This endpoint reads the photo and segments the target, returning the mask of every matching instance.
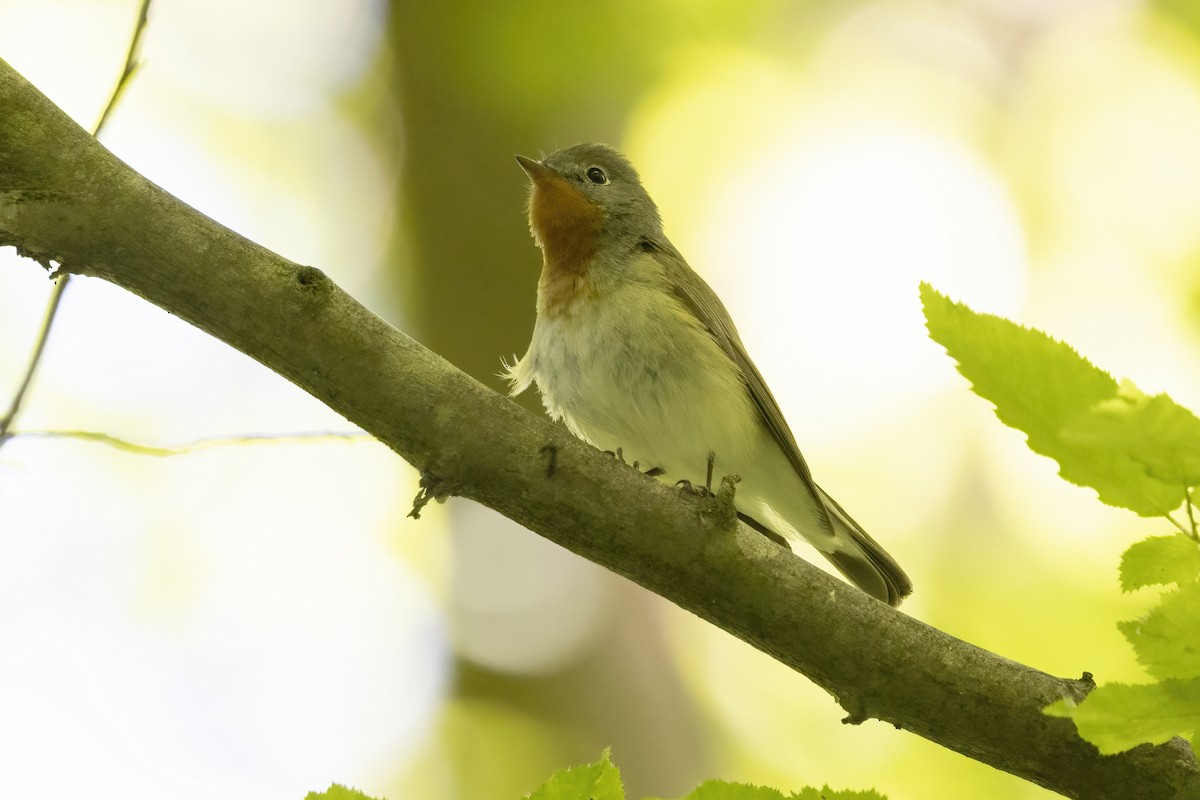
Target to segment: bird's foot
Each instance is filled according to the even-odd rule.
[[[694,484],[691,480],[684,479],[676,482],[675,485],[681,492],[702,498],[713,497],[713,493],[709,487]]]
[[[704,487],[699,487],[695,485],[690,481],[685,479],[678,481],[675,485],[680,488],[681,492],[686,492],[695,496],[702,497],[711,497],[715,496],[712,490],[712,483],[715,461],[715,453],[710,452],[707,459],[706,480]],[[735,480],[740,480],[740,477]]]
[[[710,488],[697,486],[685,480],[676,484],[680,489],[681,494],[686,493],[700,498],[700,513],[702,520],[720,530],[732,532],[737,528],[738,513],[735,503],[735,486],[741,479],[736,474],[722,477],[718,490],[714,493]]]
[[[626,464],[623,454],[622,448],[617,448],[616,451],[602,451],[607,455],[614,458],[622,464]],[[656,477],[666,473],[661,467],[653,467],[643,472],[648,476]],[[631,466],[635,469],[640,469],[640,465],[639,461],[634,461]]]
[[[615,451],[607,450],[603,451],[604,454],[616,460],[621,464],[625,464],[622,448],[618,447]]]

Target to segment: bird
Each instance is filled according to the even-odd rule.
[[[853,584],[880,601],[896,607],[912,590],[911,581],[897,563],[814,479],[779,406],[745,348],[728,311],[710,286],[694,271],[664,233],[660,213],[630,161],[609,145],[589,143],[563,148],[539,160],[515,157],[530,180],[528,215],[530,232],[542,255],[533,332],[526,353],[503,371],[514,397],[536,383],[547,414],[599,449],[622,455],[669,481],[696,474],[707,465],[707,486],[711,486],[712,470],[741,477],[734,498],[738,517],[750,527],[790,547],[807,541]]]

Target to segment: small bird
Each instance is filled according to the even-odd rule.
[[[537,383],[546,410],[579,438],[671,478],[695,475],[707,465],[707,486],[715,466],[722,475],[741,475],[734,501],[741,520],[764,535],[789,544],[807,540],[857,587],[893,607],[912,591],[911,582],[893,558],[816,483],[771,392],[743,346],[730,315],[709,285],[692,269],[664,234],[659,212],[628,159],[607,145],[581,144],[556,151],[541,161],[515,157],[532,182],[528,208],[530,230],[543,255],[533,333],[526,355],[505,369],[514,396]]]

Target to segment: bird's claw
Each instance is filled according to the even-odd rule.
[[[603,451],[604,454],[615,459],[621,464],[625,464],[622,448],[618,447],[615,451],[607,450]]]
[[[626,464],[623,454],[623,449],[618,447],[615,451],[603,451],[605,455],[612,457],[622,464]],[[656,477],[666,473],[661,467],[654,467],[645,471],[644,474],[651,477]],[[634,461],[631,466],[635,469],[640,469],[640,461]]]
[[[703,498],[712,497],[714,493],[706,486],[702,486],[694,484],[689,480],[683,479],[676,482],[675,486],[679,488],[680,492]]]

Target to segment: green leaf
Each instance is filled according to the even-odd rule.
[[[1165,681],[1157,684],[1139,685],[1107,684],[1094,690],[1083,703],[1076,705],[1064,698],[1044,710],[1047,715],[1073,719],[1081,735],[1097,746],[1103,755],[1118,753],[1142,743],[1160,744],[1175,736],[1193,737],[1200,728],[1200,679]]]
[[[1065,440],[1096,447],[1110,447],[1124,452],[1143,467],[1150,476],[1167,485],[1179,487],[1200,485],[1200,419],[1166,395],[1147,396],[1129,382],[1122,382],[1118,389],[1117,397],[1097,404],[1091,413],[1062,432]]]
[[[885,796],[873,791],[832,790],[827,785],[821,789],[806,787],[796,794],[784,795],[781,791],[771,788],[709,779],[681,800],[886,800]]]
[[[1182,534],[1151,537],[1133,545],[1123,553],[1120,568],[1120,578],[1122,589],[1127,592],[1147,586],[1175,584],[1183,585],[1200,579],[1200,545]]]
[[[1160,403],[1139,412],[1135,395],[1132,410],[1113,404],[1129,401],[1130,391],[1121,396],[1117,382],[1067,345],[1039,331],[1032,330],[996,316],[978,313],[940,294],[925,282],[920,289],[930,336],[945,347],[977,394],[993,403],[999,420],[1026,433],[1030,448],[1059,462],[1061,476],[1070,482],[1095,489],[1103,502],[1135,511],[1142,516],[1162,516],[1177,508],[1184,499],[1183,485],[1154,477],[1165,470],[1157,457],[1145,464],[1145,448],[1125,449],[1138,436],[1128,429],[1136,421],[1151,423],[1158,434],[1179,426],[1190,431],[1189,423],[1181,422]],[[1108,437],[1113,432],[1092,419],[1098,414],[1119,431],[1116,442]]]
[[[858,791],[843,790],[835,791],[826,786],[819,790],[811,788],[805,788],[800,793],[792,796],[797,800],[886,800],[886,797],[872,790]]]
[[[785,795],[778,790],[772,788],[714,780],[710,780],[703,783],[686,796],[683,800],[786,800]]]
[[[374,800],[355,789],[349,788],[336,784],[332,784],[326,792],[310,792],[306,795],[305,800]]]
[[[618,769],[610,761],[610,752],[607,748],[597,762],[565,769],[555,773],[539,788],[525,797],[529,800],[624,800],[625,796]]]
[[[1200,728],[1200,580],[1200,547],[1184,535],[1151,537],[1128,548],[1121,561],[1121,582],[1126,591],[1144,586],[1177,583],[1179,588],[1163,595],[1160,604],[1141,619],[1118,623],[1119,628],[1133,647],[1139,661],[1160,683],[1142,685],[1107,684],[1095,689],[1080,706],[1063,699],[1045,709],[1047,715],[1073,718],[1081,735],[1106,754],[1121,752],[1143,742],[1158,744],[1178,735],[1193,741]]]
[[[1200,583],[1192,583],[1164,595],[1161,603],[1141,619],[1118,623],[1119,628],[1135,650],[1138,660],[1152,676],[1159,679],[1182,678],[1200,678]]]

